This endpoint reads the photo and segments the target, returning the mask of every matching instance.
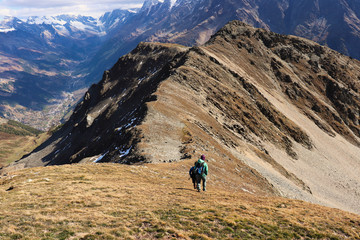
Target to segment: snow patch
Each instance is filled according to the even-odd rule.
[[[135,127],[136,125],[133,126],[133,124],[137,119],[135,116],[134,119],[133,117],[127,125],[125,125],[125,128],[132,127],[130,126]]]
[[[119,128],[115,128],[115,131],[119,132],[120,131],[124,128],[122,127],[117,127]]]
[[[70,36],[70,33],[66,27],[61,25],[55,25],[54,27],[57,33],[62,36]]]
[[[90,27],[78,21],[70,21],[71,26],[72,26],[80,30],[84,31],[88,29]]]
[[[254,194],[248,190],[244,188],[241,189],[245,192],[249,192],[247,193]]]
[[[120,21],[120,20],[118,17],[112,24],[109,28],[111,29],[115,27]]]
[[[49,17],[43,16],[45,17],[30,17],[27,19],[27,23],[30,24],[35,24],[39,25],[43,24],[54,25],[65,25],[67,22],[63,20],[60,20],[54,17]]]
[[[125,126],[120,126],[122,127],[115,128],[115,131],[119,132],[123,129],[125,129],[130,127],[134,127],[137,125],[133,125],[134,123],[137,119],[136,117],[132,118]]]
[[[96,163],[100,161],[105,157],[108,152],[107,150],[107,152],[99,157],[94,161],[92,162]]]
[[[145,78],[146,80],[146,76],[143,77],[138,79],[138,83],[141,83]]]
[[[14,28],[9,28],[7,29],[0,29],[0,33],[4,33],[11,32],[17,30]]]
[[[61,140],[59,144],[62,144],[70,135],[69,133],[65,138]]]
[[[120,156],[121,157],[127,156],[130,152],[132,148],[132,146],[128,149],[123,151],[119,150]]]
[[[145,0],[141,9],[141,11],[150,11],[152,7],[160,3],[162,3],[165,1],[163,0]]]
[[[178,6],[180,4],[176,2],[178,1],[176,0],[170,0],[170,8],[171,10],[174,6]],[[177,3],[177,4],[176,5],[176,3]]]

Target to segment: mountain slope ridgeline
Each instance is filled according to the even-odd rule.
[[[221,29],[203,46],[189,48],[178,45],[154,43],[142,43],[129,54],[122,57],[110,71],[106,71],[101,82],[92,86],[62,129],[30,155],[14,164],[8,169],[82,162],[115,162],[119,163],[168,162],[197,157],[201,152],[207,156],[214,176],[225,181],[237,183],[234,187],[252,186],[254,191],[261,189],[288,197],[297,198],[360,213],[357,201],[360,191],[360,180],[357,172],[360,162],[358,156],[360,144],[359,108],[360,104],[359,83],[360,62],[308,40],[292,36],[286,36],[251,27],[238,21],[233,21]]]
[[[200,45],[208,41],[210,37],[229,21],[240,20],[255,27],[259,27],[282,34],[291,34],[312,40],[355,58],[360,59],[359,45],[360,41],[360,6],[357,0],[240,0],[145,0],[142,9],[128,10],[116,10],[106,13],[99,18],[63,15],[55,17],[31,17],[26,20],[7,18],[0,23],[0,107],[2,116],[46,130],[60,122],[64,122],[64,118],[90,85],[99,81],[104,70],[111,68],[120,56],[128,53],[142,41],[151,42],[166,42],[180,44],[187,46]]]

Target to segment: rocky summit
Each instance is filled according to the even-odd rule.
[[[255,28],[238,21],[233,21],[222,28],[204,45],[192,48],[173,44],[141,43],[130,53],[120,58],[113,68],[105,72],[101,81],[90,88],[65,125],[46,142],[30,154],[2,171],[38,166],[85,162],[146,163],[171,162],[198,158],[200,154],[205,154],[214,178],[220,181],[234,183],[231,187],[243,189],[250,192],[264,192],[308,201],[353,212],[360,213],[358,201],[360,193],[359,161],[360,145],[359,107],[360,103],[360,62],[311,41],[297,37],[281,35],[262,29]]]

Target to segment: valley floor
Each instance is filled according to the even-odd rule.
[[[0,239],[343,239],[347,238],[360,239],[360,216],[342,211],[299,201],[282,198],[259,196],[242,191],[234,192],[212,181],[210,172],[207,192],[196,193],[188,177],[188,170],[193,161],[189,160],[184,162],[161,164],[135,165],[134,166],[111,164],[79,164],[27,169],[9,174],[0,178]]]

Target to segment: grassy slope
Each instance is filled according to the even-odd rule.
[[[12,135],[4,133],[0,133],[0,167],[5,166],[16,160],[20,159],[24,155],[29,153],[47,139],[50,136],[46,133],[41,134],[38,136],[20,136]]]
[[[130,166],[111,164],[87,164],[56,166],[41,168],[28,169],[13,173],[0,179],[0,239],[173,239],[317,239],[342,239],[347,238],[360,239],[360,216],[303,202],[281,198],[268,198],[242,192],[231,192],[213,182],[210,175],[207,192],[198,193],[193,190],[187,175],[188,167],[194,162],[190,160],[185,162],[164,164],[153,164],[138,166]]]

